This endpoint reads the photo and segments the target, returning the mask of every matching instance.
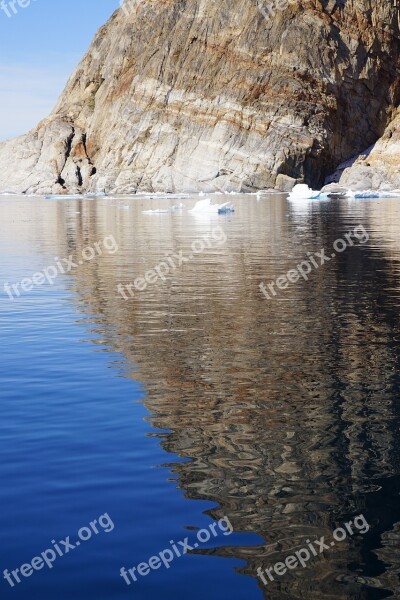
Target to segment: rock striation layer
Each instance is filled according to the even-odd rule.
[[[136,192],[145,191],[252,190],[274,186],[286,189],[297,180],[317,186],[341,163],[375,143],[393,117],[400,100],[399,67],[400,48],[399,11],[396,0],[287,0],[263,5],[260,0],[128,0],[98,32],[90,48],[71,77],[52,114],[28,134],[0,144],[0,191],[33,193],[72,193],[92,191]]]

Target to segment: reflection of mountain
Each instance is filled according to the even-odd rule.
[[[314,538],[331,539],[332,529],[362,511],[374,527],[366,537],[342,542],[307,569],[295,570],[283,582],[264,589],[267,599],[300,598],[384,598],[387,594],[374,595],[376,586],[396,590],[399,559],[398,542],[399,518],[396,511],[399,489],[398,425],[399,411],[397,405],[399,346],[397,263],[400,253],[387,237],[371,203],[356,210],[343,203],[340,210],[328,204],[307,212],[294,213],[284,201],[276,199],[257,204],[255,199],[238,200],[235,217],[221,222],[228,237],[227,245],[204,254],[174,272],[165,284],[155,284],[126,302],[116,294],[116,284],[127,283],[156,265],[167,250],[188,250],[191,241],[206,233],[215,221],[197,221],[189,216],[145,218],[137,202],[126,212],[113,205],[91,202],[80,207],[81,215],[73,215],[60,203],[60,222],[68,224],[58,240],[57,255],[80,250],[113,232],[121,251],[84,265],[71,278],[78,306],[107,343],[125,355],[128,364],[137,365],[135,376],[146,384],[153,426],[170,432],[158,434],[165,450],[192,460],[171,465],[188,497],[215,500],[221,507],[212,512],[214,516],[228,515],[237,530],[256,531],[266,540],[263,547],[221,549],[216,552],[247,559],[246,573],[254,575],[257,566],[270,566]],[[271,280],[302,260],[307,252],[331,247],[336,237],[361,222],[375,232],[370,246],[348,250],[312,275],[309,283],[300,283],[268,303],[258,291],[258,282]],[[364,573],[373,588],[361,587],[363,568],[347,568],[350,563],[363,566],[366,560],[369,566]],[[399,221],[398,204],[385,205],[391,209],[390,222]],[[385,575],[377,556],[391,564]],[[376,554],[369,551],[381,544]]]

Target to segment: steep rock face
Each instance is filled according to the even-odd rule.
[[[391,122],[378,142],[353,160],[340,166],[338,170],[330,180],[338,182],[341,186],[355,190],[365,190],[370,189],[383,191],[388,190],[400,189],[400,108],[392,122]]]
[[[68,191],[181,191],[231,189],[246,191],[278,184],[289,177],[318,185],[338,164],[374,143],[384,130],[400,98],[399,71],[400,37],[397,0],[291,0],[262,5],[261,0],[128,0],[97,34],[90,48],[69,81],[53,113],[25,136],[0,144],[0,190],[37,193]]]

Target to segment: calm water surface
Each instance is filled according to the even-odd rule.
[[[77,539],[77,530],[107,512],[115,529],[102,532],[13,587],[0,578],[1,598],[36,600],[111,600],[135,598],[141,600],[369,599],[400,598],[400,446],[399,442],[400,276],[400,200],[327,201],[292,204],[283,196],[232,196],[237,211],[231,215],[194,216],[186,210],[147,216],[143,211],[177,204],[175,199],[114,198],[53,201],[35,198],[7,197],[0,198],[0,239],[2,348],[0,421],[1,477],[0,506],[0,573],[18,568],[52,546],[51,540]],[[121,566],[130,569],[166,548],[227,515],[235,530],[231,536],[220,534],[191,553],[127,586],[119,573]],[[267,568],[315,539],[331,540],[333,530],[361,512],[371,527],[364,536],[359,531],[312,560],[307,568],[292,570],[265,586],[256,574],[258,567]],[[323,247],[331,254],[333,242],[361,223],[371,236],[368,243],[354,245],[269,301],[261,294],[258,283],[271,281]],[[116,290],[119,283],[127,285],[160,263],[168,252],[190,254],[191,243],[221,225],[228,241],[205,251],[126,301]],[[81,256],[81,251],[113,234],[119,251],[105,252],[59,276],[53,285],[38,285],[12,302],[3,289],[4,282],[16,283],[53,264],[55,257]],[[198,198],[180,200],[190,209]]]

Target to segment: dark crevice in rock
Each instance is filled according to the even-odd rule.
[[[75,135],[75,129],[76,128],[72,127],[72,131],[70,135],[68,136],[67,141],[67,146],[65,156],[65,161],[64,166],[71,154],[72,145],[73,139]]]
[[[90,157],[87,150],[87,134],[83,132],[82,137],[82,143],[87,161],[88,161],[89,166],[93,167],[92,168],[90,172],[90,177],[94,176],[97,172],[96,168],[93,164],[93,162]]]
[[[77,166],[76,169],[76,173],[78,181],[78,185],[80,188],[83,184],[83,182],[81,170],[79,166]]]

